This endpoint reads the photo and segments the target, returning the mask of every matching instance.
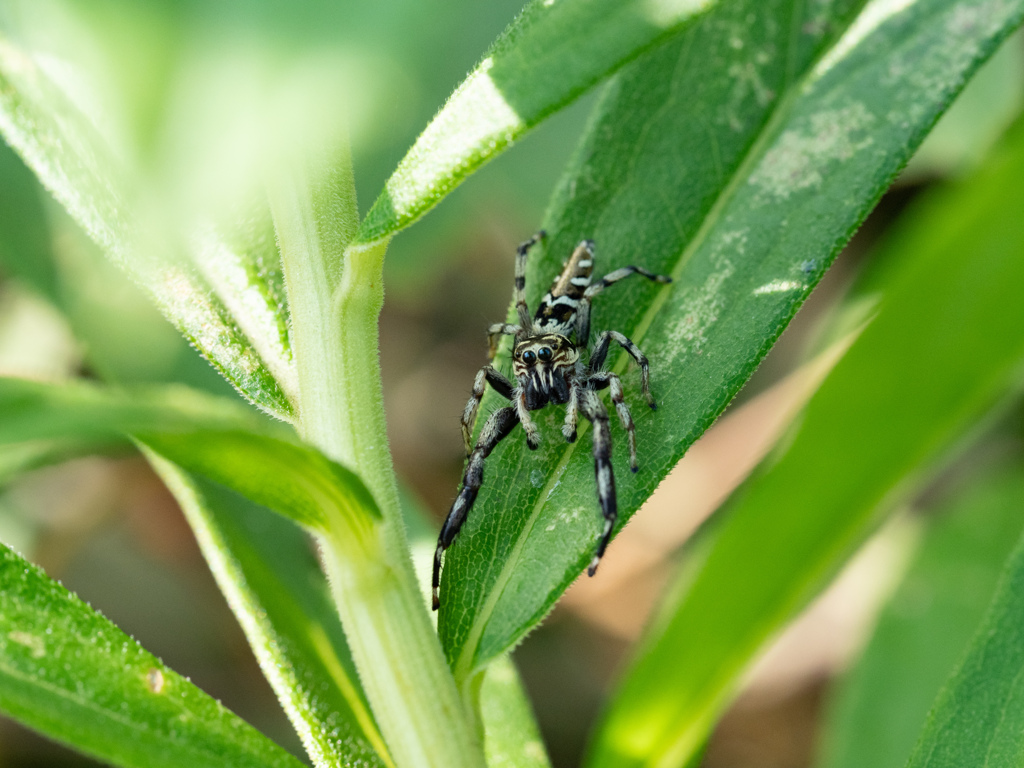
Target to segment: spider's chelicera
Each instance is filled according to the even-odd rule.
[[[605,524],[587,573],[592,577],[607,546],[617,518],[617,505],[611,459],[609,416],[597,393],[606,387],[628,437],[631,470],[637,471],[635,430],[618,375],[602,370],[612,341],[623,347],[641,368],[641,390],[652,410],[656,406],[649,389],[648,359],[630,339],[614,330],[601,332],[585,364],[579,355],[589,342],[591,299],[605,288],[635,273],[661,284],[672,279],[632,265],[623,267],[592,283],[594,243],[586,239],[577,246],[531,319],[525,298],[525,270],[529,248],[545,236],[543,230],[517,249],[514,297],[519,324],[496,323],[488,328],[489,357],[493,360],[501,335],[514,336],[512,363],[515,384],[488,363],[477,373],[471,397],[462,416],[462,430],[468,458],[460,489],[440,533],[433,564],[432,603],[435,610],[439,607],[439,583],[442,557],[463,524],[482,484],[484,462],[497,444],[521,423],[532,451],[540,445],[540,434],[529,413],[552,403],[567,406],[562,432],[568,442],[576,441],[579,414],[593,423],[593,449],[598,498]],[[496,410],[485,423],[474,447],[471,442],[471,431],[487,383],[512,404]]]

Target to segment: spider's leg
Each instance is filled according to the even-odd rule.
[[[636,446],[635,426],[628,407],[624,400],[622,387],[620,379],[614,372],[600,372],[593,374],[589,377],[589,382],[598,390],[608,387],[610,391],[610,396],[623,427],[627,432],[630,457],[630,468],[635,473],[638,469]]]
[[[462,526],[482,484],[484,462],[496,445],[511,432],[519,420],[515,408],[507,406],[494,412],[487,420],[478,441],[469,458],[463,477],[462,486],[441,529],[434,558],[432,580],[432,609],[437,610],[439,606],[439,589],[441,562],[444,551],[449,547]]]
[[[579,399],[581,388],[577,380],[573,380],[570,385],[569,396],[566,406],[566,414],[562,430],[565,439],[570,443],[574,443],[577,438],[577,424],[579,404]]]
[[[655,274],[643,268],[631,265],[628,265],[613,271],[601,279],[594,282],[588,287],[584,294],[586,298],[590,299],[611,285],[622,280],[627,277],[634,274],[638,274],[658,283],[669,283],[673,281],[670,276]]]
[[[532,322],[525,298],[525,276],[528,252],[532,246],[544,238],[546,234],[542,229],[532,237],[518,246],[515,267],[514,290],[514,301],[516,308],[519,325],[524,329],[532,328]]]
[[[485,391],[485,385],[489,382],[494,389],[505,398],[511,400],[513,396],[513,385],[502,373],[488,365],[479,370],[475,378],[472,393],[462,415],[461,424],[467,458],[472,452],[472,429],[475,422],[478,409]]]
[[[527,445],[530,450],[536,450],[540,444],[540,433],[535,423],[530,416],[529,411],[526,405],[526,398],[524,388],[520,387],[513,392],[513,405],[516,410],[518,418],[527,434]]]
[[[591,354],[588,369],[592,373],[599,371],[604,364],[609,350],[610,342],[613,340],[621,346],[636,362],[641,370],[641,390],[651,408],[655,410],[656,404],[650,392],[649,379],[649,363],[647,358],[637,346],[626,336],[616,331],[605,331],[600,336]]]
[[[510,335],[515,336],[521,332],[522,328],[518,325],[503,323],[495,323],[488,327],[487,335],[488,337],[488,359],[493,360],[497,352],[500,337],[504,335]]]
[[[608,414],[603,404],[593,390],[585,389],[581,391],[580,408],[583,415],[593,423],[593,450],[598,498],[605,524],[593,558],[588,568],[588,575],[593,576],[609,542],[617,517],[617,502],[614,477],[611,461],[611,440]]]

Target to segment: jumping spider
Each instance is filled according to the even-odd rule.
[[[563,434],[569,443],[576,441],[578,413],[593,423],[593,449],[598,498],[606,524],[587,572],[592,577],[608,544],[617,516],[617,504],[612,466],[609,415],[596,392],[606,387],[627,435],[632,472],[638,471],[634,426],[618,375],[602,369],[612,340],[625,349],[641,368],[641,389],[652,410],[656,407],[649,390],[648,360],[631,340],[614,330],[601,333],[585,365],[579,355],[589,342],[591,299],[605,288],[635,273],[659,283],[671,283],[671,278],[634,266],[621,267],[592,284],[594,242],[585,239],[578,245],[543,299],[531,320],[525,298],[525,272],[528,250],[546,234],[542,231],[517,248],[514,297],[519,324],[497,323],[488,328],[489,358],[493,360],[501,335],[515,336],[512,365],[515,384],[488,363],[476,375],[473,392],[462,416],[462,431],[468,459],[460,489],[440,533],[433,564],[432,609],[439,608],[439,584],[442,555],[456,537],[482,485],[484,461],[500,441],[521,423],[526,433],[528,447],[534,451],[540,444],[539,432],[529,413],[552,403],[567,405]],[[487,383],[512,403],[490,414],[474,448],[471,444],[471,431]]]

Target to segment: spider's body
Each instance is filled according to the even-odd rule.
[[[529,413],[551,404],[567,405],[563,434],[570,443],[576,440],[579,413],[594,424],[593,447],[598,498],[606,524],[587,573],[593,575],[611,536],[617,516],[608,413],[596,392],[608,387],[615,409],[628,435],[631,469],[637,471],[634,427],[617,374],[602,370],[612,340],[624,348],[641,368],[641,388],[652,409],[656,406],[649,392],[648,360],[626,336],[614,331],[603,331],[591,352],[588,364],[581,361],[580,350],[587,347],[590,335],[590,300],[606,287],[630,275],[639,274],[662,284],[672,280],[632,265],[616,270],[592,284],[594,243],[585,239],[577,246],[531,319],[525,299],[525,269],[528,250],[545,234],[541,232],[520,246],[517,252],[514,296],[519,324],[498,323],[488,329],[491,360],[502,335],[514,336],[512,365],[515,384],[489,364],[478,372],[470,399],[462,416],[462,428],[468,459],[461,488],[440,533],[434,560],[432,585],[434,610],[438,609],[441,557],[463,524],[482,483],[484,461],[498,443],[518,424],[523,425],[529,449],[537,449],[541,437]],[[512,403],[494,412],[487,420],[474,448],[471,441],[472,427],[487,383]]]

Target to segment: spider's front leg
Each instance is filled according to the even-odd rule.
[[[482,484],[484,463],[496,445],[509,434],[519,421],[516,409],[510,405],[494,412],[485,423],[478,441],[471,453],[463,475],[462,486],[441,529],[434,558],[432,580],[432,608],[436,611],[439,607],[439,589],[441,562],[444,551],[448,548],[461,528]]]
[[[513,384],[502,374],[491,366],[487,365],[480,369],[475,377],[472,394],[465,408],[461,421],[461,425],[467,457],[472,453],[472,430],[480,403],[484,394],[486,383],[490,383],[493,388],[504,397],[510,401],[513,397]]]
[[[580,411],[593,425],[593,451],[598,498],[605,524],[593,558],[588,568],[588,575],[593,576],[610,540],[617,518],[617,502],[614,477],[611,461],[611,438],[608,413],[595,391],[588,389],[580,389]]]

